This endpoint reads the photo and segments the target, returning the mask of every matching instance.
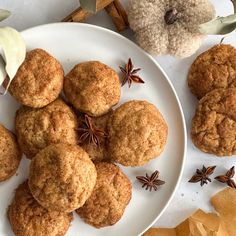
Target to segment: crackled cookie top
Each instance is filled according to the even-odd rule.
[[[51,145],[39,152],[33,159],[30,166],[29,181],[29,186],[33,196],[42,206],[49,210],[54,210],[66,212],[71,212],[82,206],[91,194],[95,185],[97,175],[95,167],[88,155],[81,147],[64,144],[54,144],[56,145]]]
[[[99,228],[112,225],[119,221],[123,214],[125,209],[129,202],[131,198],[132,192],[132,186],[130,181],[120,169],[119,167],[110,163],[103,162],[96,164],[97,175],[97,182],[93,192],[90,198],[86,201],[85,205],[77,210],[77,212],[84,221],[89,224],[95,227]]]
[[[198,97],[196,98],[201,98],[209,92],[215,89],[222,88],[227,89],[225,88],[236,87],[236,49],[230,45],[225,45],[221,44],[213,47],[207,51],[199,55],[192,65],[189,72],[188,79],[188,84],[192,93]]]
[[[0,182],[5,180],[9,178],[13,175],[14,175],[20,163],[21,157],[22,155],[19,147],[16,140],[15,136],[8,130],[3,126],[0,123]]]
[[[41,49],[34,49],[26,54],[25,60],[18,70],[9,88],[9,92],[16,100],[24,105],[31,107],[37,108],[45,106],[56,99],[61,91],[63,86],[64,74],[63,68],[59,62],[53,57],[45,51]]]
[[[65,235],[69,227],[73,217],[71,213],[65,213],[57,211],[49,211],[39,205],[37,201],[33,197],[30,192],[27,181],[18,186],[16,190],[14,198],[11,204],[8,209],[8,218],[10,222],[13,231],[16,236],[61,236]]]
[[[113,106],[119,102],[120,96],[120,83],[119,78],[117,74],[113,69],[102,63],[97,61],[88,61],[77,65],[67,74],[64,83],[64,91],[66,96],[70,102],[76,108],[82,112],[86,113],[92,116],[100,116],[108,112],[111,108]]]
[[[70,107],[65,104],[62,99],[58,99],[45,107],[41,108],[31,108],[24,106],[20,108],[17,112],[15,122],[15,127],[18,139],[19,144],[22,150],[26,155],[30,159],[34,157],[40,150],[46,147],[51,144],[59,143],[78,144],[77,130],[77,120],[76,116]]]
[[[191,134],[192,140],[196,147],[205,152],[214,154],[218,156],[228,156],[236,154],[236,92],[236,88],[232,88],[228,89],[218,89],[214,90],[203,97],[200,101],[195,115],[192,121],[192,127]]]
[[[167,138],[168,128],[166,123],[162,115],[157,108],[153,105],[145,101],[131,101],[124,104],[115,110],[108,123],[108,150],[110,158],[119,163],[126,166],[141,166],[145,164],[152,159],[160,155],[164,148],[166,143]]]

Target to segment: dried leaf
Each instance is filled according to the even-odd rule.
[[[25,43],[20,33],[15,30],[14,29],[9,27],[4,27],[6,28],[0,28],[0,47],[3,51],[1,55],[5,62],[5,71],[4,69],[3,71],[4,67],[3,63],[1,63],[0,70],[1,70],[0,75],[0,84],[1,86],[5,78],[6,73],[7,74],[9,78],[9,82],[6,88],[5,94],[11,81],[14,77],[19,67],[25,59],[26,49]]]
[[[233,188],[227,188],[219,192],[211,198],[211,202],[213,206],[219,214],[223,222],[225,223],[229,236],[235,236],[236,234],[236,226],[235,228],[236,222],[236,190]]]
[[[153,228],[149,229],[146,233],[143,234],[143,236],[214,236],[229,236],[229,235],[225,227],[225,226],[218,215],[213,213],[207,213],[199,209],[192,215],[187,219],[180,224],[175,228],[173,229],[157,228]]]
[[[142,236],[176,236],[176,232],[175,229],[164,229],[154,228],[150,228],[149,230],[145,232]]]
[[[208,22],[204,23],[199,26],[199,30],[202,34],[211,35],[224,35],[230,33],[236,29],[236,14],[234,14],[224,17],[218,17]]]
[[[9,12],[11,11],[0,9],[0,21],[2,21],[10,16],[11,13]]]
[[[80,0],[81,7],[86,10],[92,12],[96,12],[97,8],[97,0]]]

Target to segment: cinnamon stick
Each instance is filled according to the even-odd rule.
[[[78,8],[62,20],[64,22],[82,22],[86,20],[86,19],[90,16],[94,14],[85,10],[80,7]],[[97,11],[99,11],[103,9],[113,1],[114,0],[97,0]]]
[[[115,0],[117,1],[114,1],[106,7],[105,8],[106,11],[112,19],[112,20],[118,31],[122,31],[125,30],[128,26],[128,21],[126,13],[122,5],[120,4],[119,0]]]
[[[129,25],[128,18],[125,10],[119,0],[97,0],[97,10],[99,11],[105,8],[106,11],[112,19],[112,20],[118,31],[122,31],[126,29]],[[83,22],[89,17],[94,14],[92,13],[87,11],[80,7],[79,7],[69,15],[62,20],[62,21],[67,22]]]
[[[62,20],[62,22],[83,22],[90,16],[94,14],[89,12],[85,10],[84,10],[80,7],[78,8],[69,15]]]
[[[123,6],[119,0],[115,0],[113,1],[115,6],[116,6],[117,9],[120,14],[120,16],[121,14],[124,20],[128,27],[129,25],[128,17],[126,11]]]

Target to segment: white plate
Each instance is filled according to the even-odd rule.
[[[166,75],[157,63],[147,54],[132,42],[118,34],[103,28],[86,24],[66,23],[59,23],[41,26],[26,30],[22,34],[26,42],[28,50],[36,48],[42,48],[46,50],[58,59],[63,65],[66,73],[77,63],[88,60],[99,60],[119,71],[118,65],[124,65],[130,56],[134,63],[135,67],[142,67],[140,74],[145,81],[145,84],[132,85],[130,90],[126,84],[122,89],[122,96],[120,104],[126,101],[134,99],[146,100],[156,105],[160,110],[164,116],[168,124],[169,132],[167,145],[164,151],[159,158],[150,162],[145,166],[140,168],[132,168],[122,167],[122,169],[129,177],[133,185],[133,194],[132,199],[125,212],[123,217],[116,225],[98,230],[86,224],[74,213],[74,220],[67,234],[69,236],[81,235],[84,236],[135,236],[144,232],[164,211],[171,199],[178,185],[182,173],[185,156],[186,146],[186,132],[183,114],[180,103],[174,89]],[[16,175],[9,180],[0,184],[0,194],[1,198],[0,209],[0,235],[13,235],[5,215],[7,207],[10,203],[14,193],[14,189],[27,178],[29,161],[24,158]],[[19,105],[8,95],[0,98],[0,122],[10,129],[13,129],[15,112]],[[136,175],[143,175],[147,172],[150,173],[157,169],[160,171],[160,178],[166,181],[165,185],[159,188],[158,192],[153,192],[145,191],[136,180]]]

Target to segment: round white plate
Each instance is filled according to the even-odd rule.
[[[180,103],[174,89],[166,75],[157,63],[147,54],[132,42],[118,34],[103,28],[86,24],[66,23],[57,23],[48,25],[40,26],[27,30],[22,33],[27,45],[27,49],[42,48],[49,52],[63,64],[66,74],[75,64],[89,60],[98,60],[110,66],[119,72],[119,65],[123,66],[127,61],[129,57],[132,58],[135,67],[141,67],[140,76],[145,80],[145,84],[133,84],[129,89],[127,83],[122,89],[122,95],[120,104],[133,99],[146,100],[156,105],[162,113],[168,124],[169,131],[167,144],[164,151],[160,157],[139,168],[133,168],[121,167],[124,172],[128,175],[133,185],[133,192],[132,199],[125,212],[122,218],[116,225],[100,229],[96,229],[86,224],[74,213],[74,220],[67,234],[69,236],[81,235],[86,236],[136,236],[142,233],[155,222],[165,209],[170,201],[178,185],[182,173],[185,156],[186,146],[186,132],[183,114]],[[13,235],[10,226],[6,217],[6,208],[10,203],[14,193],[14,189],[27,178],[29,161],[24,158],[23,159],[16,175],[9,180],[0,184],[0,194],[1,198],[0,209],[0,235]],[[20,106],[9,95],[0,98],[0,122],[10,129],[14,130],[14,118],[16,109]],[[144,175],[146,172],[151,173],[155,170],[159,170],[161,179],[166,181],[165,185],[160,187],[156,192],[145,191],[136,180],[136,175]]]

